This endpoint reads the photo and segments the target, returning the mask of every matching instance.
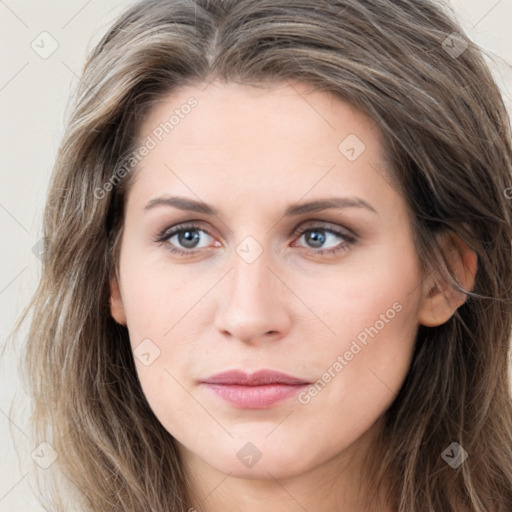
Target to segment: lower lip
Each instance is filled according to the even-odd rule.
[[[297,385],[279,384],[273,384],[254,386],[213,384],[205,383],[206,387],[212,391],[218,396],[235,406],[242,408],[253,409],[264,409],[284,400],[295,396],[302,390],[308,387],[308,384]]]

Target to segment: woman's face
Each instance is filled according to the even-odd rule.
[[[140,141],[146,148],[127,202],[119,265],[119,280],[112,283],[112,314],[117,321],[127,324],[141,386],[155,415],[178,442],[183,454],[214,471],[253,478],[290,477],[348,457],[376,425],[397,394],[409,367],[417,328],[428,307],[405,201],[392,185],[385,167],[380,131],[371,120],[347,104],[324,92],[310,92],[305,84],[281,85],[269,90],[215,82],[207,86],[182,88],[155,106],[141,127]],[[231,369],[251,374],[265,370],[285,373],[296,379],[287,383],[275,378],[253,387],[236,379],[217,378],[217,385],[203,381]]]

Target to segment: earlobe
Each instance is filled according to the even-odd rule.
[[[117,278],[114,276],[111,281],[110,286],[110,308],[111,314],[115,321],[120,324],[126,326],[126,318],[120,292]]]
[[[423,282],[423,297],[418,320],[420,324],[430,327],[441,325],[449,320],[458,308],[466,302],[467,298],[465,294],[454,289],[453,285],[436,271]],[[445,240],[443,249],[453,275],[461,287],[468,292],[473,290],[477,269],[477,256],[458,235],[450,233]]]

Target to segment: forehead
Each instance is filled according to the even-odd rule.
[[[138,166],[137,179],[139,189],[146,196],[173,183],[188,193],[208,190],[210,198],[217,192],[223,196],[230,192],[244,194],[248,197],[256,192],[271,194],[276,190],[293,193],[295,201],[314,188],[320,192],[329,191],[334,184],[343,185],[348,195],[357,182],[359,194],[386,179],[384,175],[385,153],[381,133],[374,121],[333,94],[315,90],[307,84],[288,82],[259,87],[230,83],[214,82],[208,85],[189,86],[175,90],[155,103],[139,127],[139,140],[141,144],[151,141],[151,147]]]
[[[318,145],[325,147],[337,146],[336,142],[347,130],[370,143],[380,135],[372,120],[332,93],[318,91],[306,84],[289,82],[257,87],[232,83],[213,82],[207,85],[189,86],[175,90],[155,103],[142,123],[139,134],[144,135],[159,132],[155,136],[170,144],[174,141],[189,146],[197,145],[206,150],[210,146],[257,145],[275,143],[275,134],[279,131],[279,144],[285,143],[297,146],[298,152],[306,141],[308,149]],[[193,109],[188,105],[195,102]]]

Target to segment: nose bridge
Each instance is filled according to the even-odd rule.
[[[243,303],[245,298],[258,301],[264,298],[262,295],[272,295],[273,285],[268,282],[270,271],[268,268],[269,264],[267,251],[258,256],[253,260],[247,259],[237,251],[237,255],[233,258],[233,269],[232,276],[233,284],[232,295],[237,297],[237,299]]]
[[[276,300],[276,283],[272,282],[275,278],[268,268],[270,264],[269,257],[269,251],[262,250],[259,255],[255,253],[257,249],[248,243],[242,242],[237,249],[233,259],[231,298],[234,304],[238,304],[242,308],[250,308],[244,313],[248,315],[252,309],[254,315],[258,309],[262,315]],[[249,252],[243,252],[247,247],[249,245]]]

